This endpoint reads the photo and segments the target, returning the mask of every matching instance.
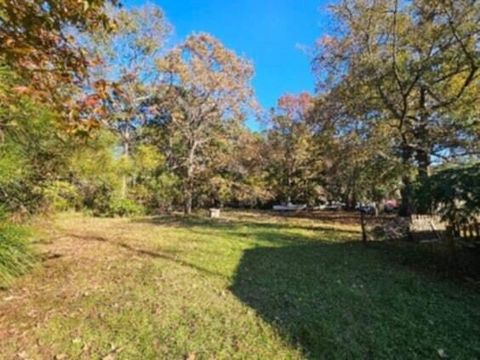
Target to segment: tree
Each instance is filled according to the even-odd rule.
[[[284,95],[279,99],[277,108],[273,111],[270,121],[270,128],[267,132],[268,153],[264,155],[269,158],[269,179],[274,188],[278,200],[286,202],[315,202],[316,198],[315,190],[318,184],[319,175],[321,170],[321,159],[317,156],[313,133],[308,118],[313,107],[313,99],[308,93],[302,93],[298,95]]]
[[[349,95],[344,95],[342,87],[337,87],[328,93],[318,97],[311,112],[310,119],[317,155],[322,164],[319,180],[329,200],[342,201],[350,208],[354,208],[359,201],[368,202],[379,202],[387,196],[393,196],[399,186],[399,177],[403,170],[393,150],[395,140],[391,137],[388,125],[381,119],[376,120],[368,118],[369,114],[364,112],[362,108],[349,101]]]
[[[242,121],[253,102],[253,93],[250,83],[253,73],[253,67],[249,62],[224,47],[222,43],[208,34],[197,34],[189,37],[157,63],[159,72],[166,74],[167,88],[158,90],[164,95],[159,115],[166,119],[169,135],[169,145],[167,151],[170,157],[170,161],[174,160],[183,183],[184,210],[186,214],[191,214],[195,181],[206,164],[208,159],[203,156],[206,147],[228,138],[229,129],[235,129],[235,124]]]
[[[15,86],[17,79],[10,71],[0,72],[1,85],[0,90],[0,122],[1,126],[0,157],[0,203],[7,210],[23,214],[32,213],[43,207],[47,206],[45,192],[52,183],[67,175],[68,159],[75,146],[75,140],[63,131],[60,126],[59,115],[43,104],[36,102],[27,96],[16,96],[15,101],[11,97],[11,87]]]
[[[118,143],[118,136],[107,129],[99,129],[91,132],[89,137],[85,138],[75,148],[69,159],[68,167],[69,173],[68,181],[75,186],[81,198],[82,206],[93,211],[95,215],[106,215],[110,210],[110,206],[113,199],[119,199],[121,190],[121,178],[122,174],[121,161],[115,155],[115,148]]]
[[[234,136],[227,137],[224,142],[208,147],[205,154],[209,160],[208,170],[202,172],[199,185],[204,198],[203,205],[222,207],[226,205],[237,207],[248,207],[259,206],[272,199],[272,193],[269,188],[267,179],[268,151],[264,137],[260,134],[254,134],[248,129],[243,127],[234,132]]]
[[[463,154],[478,150],[475,146],[478,135],[474,130],[478,121],[478,96],[480,58],[478,49],[480,29],[479,23],[480,3],[471,0],[448,1],[418,1],[382,0],[373,2],[365,0],[346,0],[331,8],[340,26],[333,36],[324,37],[319,43],[316,68],[321,84],[326,90],[341,86],[346,89],[343,93],[350,96],[350,101],[358,105],[371,118],[383,118],[391,128],[391,133],[397,140],[396,146],[406,168],[415,166],[423,183],[427,181],[432,156],[441,157],[457,153]],[[406,170],[403,180],[403,214],[407,215],[412,211],[411,194],[411,178]]]
[[[47,0],[43,1],[5,0],[0,2],[0,160],[1,183],[0,202],[10,211],[29,213],[50,206],[50,201],[56,199],[55,192],[71,189],[64,181],[68,174],[68,159],[74,149],[79,143],[66,132],[63,126],[66,118],[65,105],[70,103],[72,91],[86,75],[89,64],[83,48],[72,35],[73,31],[84,32],[111,26],[110,19],[104,14],[104,5],[108,3],[117,4],[116,0],[68,1]]]
[[[127,197],[128,177],[128,164],[131,160],[132,147],[136,137],[136,130],[145,120],[151,111],[150,104],[155,94],[154,86],[158,85],[160,74],[156,70],[155,61],[162,55],[166,41],[171,29],[162,10],[153,4],[128,10],[112,8],[107,12],[116,24],[116,29],[112,31],[104,30],[97,30],[82,41],[90,51],[90,57],[95,60],[96,65],[90,68],[90,81],[94,81],[94,89],[93,94],[84,98],[86,102],[100,107],[101,111],[97,112],[96,120],[101,124],[114,131],[120,139],[126,172],[122,177],[122,196]]]

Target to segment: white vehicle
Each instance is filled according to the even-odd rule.
[[[325,206],[325,210],[336,211],[342,210],[346,205],[346,204],[339,202],[331,202]]]
[[[307,209],[307,205],[305,204],[295,204],[289,203],[285,205],[274,205],[273,208],[274,211],[299,211]]]

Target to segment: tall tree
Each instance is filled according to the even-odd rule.
[[[150,112],[150,104],[155,92],[154,87],[158,85],[160,75],[156,68],[155,63],[165,51],[165,45],[171,29],[162,10],[154,5],[146,5],[139,8],[125,9],[109,8],[108,13],[115,22],[117,28],[112,31],[97,31],[82,40],[90,52],[90,56],[96,65],[91,68],[90,80],[94,83],[94,94],[85,98],[86,103],[98,104],[101,110],[97,114],[96,118],[98,122],[113,130],[119,137],[125,162],[129,162],[131,158],[132,146],[135,140],[137,128],[142,124]],[[122,180],[122,197],[127,196],[128,174],[125,173]]]
[[[273,186],[280,201],[289,202],[315,202],[315,191],[321,167],[321,159],[317,157],[313,134],[309,120],[310,113],[314,104],[313,98],[308,93],[302,93],[298,95],[284,95],[279,99],[277,107],[272,113],[270,121],[270,127],[267,134],[269,164],[270,182]]]
[[[382,118],[376,119],[369,118],[370,114],[356,104],[349,101],[348,95],[342,94],[343,88],[337,87],[328,93],[317,97],[309,118],[314,138],[316,157],[320,159],[321,165],[319,177],[319,182],[324,188],[325,195],[331,200],[342,201],[350,208],[354,208],[359,201],[367,202],[380,201],[386,196],[394,195],[399,186],[399,175],[402,169],[394,152],[395,139],[390,135],[390,127]]]
[[[410,1],[392,0],[346,0],[331,8],[340,25],[333,36],[324,37],[319,43],[316,67],[321,85],[328,89],[343,87],[351,102],[358,105],[372,118],[382,118],[391,125],[392,135],[396,137],[399,154],[407,168],[415,165],[423,182],[427,179],[432,156],[443,156],[457,152],[467,153],[473,150],[478,136],[473,130],[478,119],[478,96],[480,57],[479,46],[480,25],[480,3],[471,0],[445,1],[414,0]],[[403,214],[408,215],[411,211],[411,179],[407,170],[403,179]]]
[[[223,138],[221,142],[216,142],[205,149],[205,155],[208,159],[208,168],[200,174],[199,184],[204,200],[201,205],[221,207],[225,205],[236,206],[258,206],[271,199],[271,192],[268,188],[266,172],[268,161],[266,157],[268,153],[264,137],[260,134],[255,134],[245,127],[238,129],[230,135]]]
[[[253,93],[250,83],[253,73],[253,67],[248,61],[229,50],[218,40],[207,34],[196,34],[187,38],[185,42],[174,49],[163,59],[157,62],[159,71],[166,74],[167,88],[163,107],[169,115],[169,129],[172,135],[171,140],[173,154],[177,161],[183,181],[184,209],[187,214],[191,213],[195,180],[207,160],[202,155],[202,151],[209,145],[228,134],[228,127],[235,129],[235,124],[242,121],[253,102]]]

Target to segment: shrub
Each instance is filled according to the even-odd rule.
[[[169,173],[163,173],[157,178],[153,187],[152,186],[153,198],[153,202],[158,210],[159,209],[163,208],[163,209],[171,207],[174,203],[178,202],[181,197],[180,184],[180,179],[173,174]]]
[[[83,204],[86,209],[92,210],[93,216],[98,216],[107,215],[110,210],[110,204],[112,196],[112,189],[106,184],[102,184],[98,186],[87,186],[82,189],[83,197]]]
[[[74,209],[79,207],[80,201],[80,196],[76,187],[70,183],[65,181],[53,181],[47,185],[43,191],[44,196],[48,206],[54,210],[59,211],[64,211]]]
[[[115,198],[110,201],[108,213],[105,215],[110,216],[117,216],[124,217],[139,216],[145,214],[145,208],[141,205],[129,199]]]
[[[459,225],[464,224],[476,219],[480,214],[480,163],[461,166],[453,166],[441,169],[431,176],[426,184],[417,185],[416,194],[416,200],[419,207],[429,208],[433,208],[447,221],[452,225]]]
[[[29,243],[30,233],[24,228],[10,224],[0,219],[0,288],[4,288],[10,285],[13,279],[29,270],[33,265],[35,261],[35,257]]]

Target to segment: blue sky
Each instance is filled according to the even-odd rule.
[[[304,46],[311,46],[326,28],[326,7],[329,0],[165,0],[149,0],[162,7],[175,29],[175,40],[181,40],[191,33],[203,31],[210,33],[221,40],[227,47],[248,58],[254,62],[256,73],[253,83],[258,98],[263,107],[267,109],[275,105],[278,97],[285,93],[312,92],[314,88],[314,79],[311,72],[310,59],[299,47]],[[144,0],[123,0],[124,4],[129,7],[143,4]]]

